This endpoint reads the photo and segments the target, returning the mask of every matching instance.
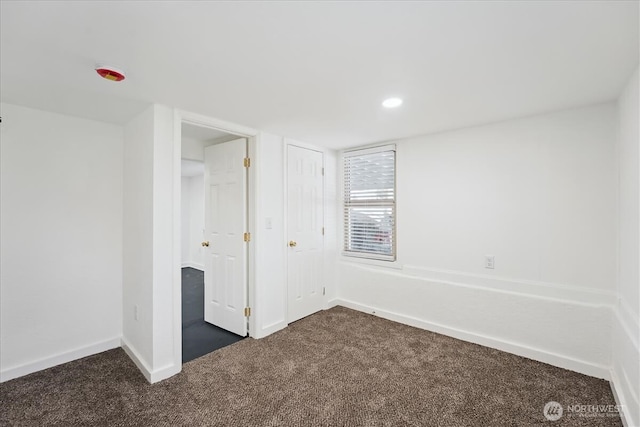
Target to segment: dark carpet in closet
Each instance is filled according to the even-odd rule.
[[[184,363],[241,340],[244,338],[234,334],[204,321],[204,273],[194,268],[187,267],[182,269],[182,359]]]

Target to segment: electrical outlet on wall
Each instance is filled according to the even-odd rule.
[[[492,255],[485,255],[485,268],[488,269],[494,269],[495,267],[495,257]]]

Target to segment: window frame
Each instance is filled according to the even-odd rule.
[[[347,257],[351,260],[377,264],[388,266],[394,266],[397,262],[397,153],[396,144],[383,144],[385,145],[363,147],[344,150],[341,157],[341,170],[342,174],[341,178],[342,224],[342,256]],[[347,200],[346,187],[347,183],[346,168],[346,159],[349,157],[362,156],[384,152],[393,151],[393,197],[391,201],[387,200],[383,200],[378,203],[370,201],[351,203]],[[347,235],[349,231],[348,214],[348,209],[357,206],[387,207],[392,206],[391,254],[387,255],[373,252],[359,252],[347,250]]]

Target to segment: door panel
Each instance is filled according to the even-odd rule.
[[[290,244],[288,248],[288,323],[324,309],[325,299],[323,293],[323,237],[322,233],[323,221],[323,153],[290,145],[288,149],[288,205],[287,209],[288,221],[288,237]]]
[[[211,146],[205,148],[205,242],[209,243],[205,249],[207,261],[205,265],[205,321],[242,336],[247,334],[247,320],[243,313],[247,298],[247,245],[242,237],[246,229],[246,202],[247,198],[246,171],[243,162],[247,149],[247,141],[243,138],[236,140]]]

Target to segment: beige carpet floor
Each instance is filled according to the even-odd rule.
[[[614,426],[622,425],[619,417],[584,417],[566,413],[556,422],[545,420],[542,407],[552,399],[563,405],[584,404],[615,404],[608,382],[513,355],[389,321],[337,306],[298,321],[284,330],[260,340],[247,339],[185,364],[180,374],[157,384],[149,385],[121,349],[106,352],[0,384],[0,424],[15,426],[250,426]]]

